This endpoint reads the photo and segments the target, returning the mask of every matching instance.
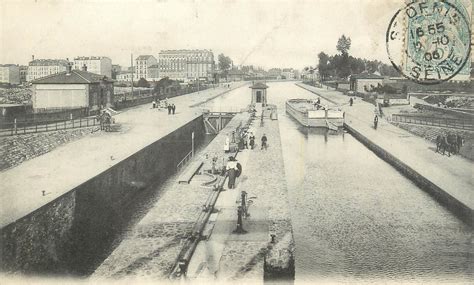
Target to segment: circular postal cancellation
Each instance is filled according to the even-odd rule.
[[[470,59],[471,44],[470,17],[466,9],[460,1],[425,0],[413,2],[396,12],[391,21],[386,33],[386,44],[388,55],[392,64],[403,76],[420,84],[437,84],[451,79],[465,69],[470,69],[466,64]]]

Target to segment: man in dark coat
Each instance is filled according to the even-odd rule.
[[[228,188],[231,189],[235,188],[235,182],[237,175],[238,168],[237,167],[237,163],[234,157],[230,156],[226,168],[228,175]]]
[[[172,106],[171,105],[167,105],[168,113],[169,116],[171,114]]]
[[[265,149],[266,151],[267,147],[267,138],[265,134],[264,133],[261,139],[261,150]]]

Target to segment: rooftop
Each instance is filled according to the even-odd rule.
[[[103,56],[78,56],[80,57],[75,57],[74,60],[97,60],[106,59],[110,59],[110,58]]]
[[[68,61],[67,60],[59,59],[36,59],[29,62],[29,66],[50,66],[59,65],[66,66],[68,65]]]
[[[151,58],[155,58],[154,57],[153,55],[141,55],[137,57],[136,60],[147,60]]]
[[[158,54],[167,54],[184,53],[189,53],[206,52],[212,52],[212,50],[202,49],[181,49],[177,50],[163,50]]]
[[[31,82],[34,84],[87,84],[98,83],[102,81],[106,81],[113,82],[105,76],[85,71],[79,70],[73,70],[69,73],[66,71],[59,73],[40,78]]]
[[[255,83],[251,86],[248,88],[255,89],[266,89],[270,87],[265,84],[261,82],[257,82]]]

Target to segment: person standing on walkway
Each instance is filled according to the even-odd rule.
[[[378,121],[378,117],[379,116],[375,115],[374,120],[374,129],[377,129]]]
[[[228,188],[231,189],[235,188],[235,182],[238,168],[237,167],[237,162],[234,157],[230,156],[226,168],[228,176]]]
[[[252,132],[251,132],[249,136],[249,143],[251,150],[253,150],[255,145],[255,137]]]
[[[167,105],[168,113],[169,116],[171,113],[172,106],[171,105]]]
[[[261,150],[265,149],[266,151],[267,147],[267,138],[265,134],[264,133],[261,139]]]
[[[349,101],[351,107],[353,104],[353,98],[351,97]]]
[[[172,104],[172,113],[174,116],[176,108],[175,104]]]
[[[226,137],[226,138],[224,146],[224,152],[226,153],[230,152],[230,139],[228,134]]]

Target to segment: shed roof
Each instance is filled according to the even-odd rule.
[[[255,89],[266,89],[270,87],[265,84],[261,82],[257,82],[255,83],[251,86],[248,88]]]
[[[106,81],[113,82],[105,76],[85,71],[79,70],[72,70],[69,74],[67,71],[51,75],[37,79],[31,82],[34,84],[87,84],[98,83],[102,81]]]

